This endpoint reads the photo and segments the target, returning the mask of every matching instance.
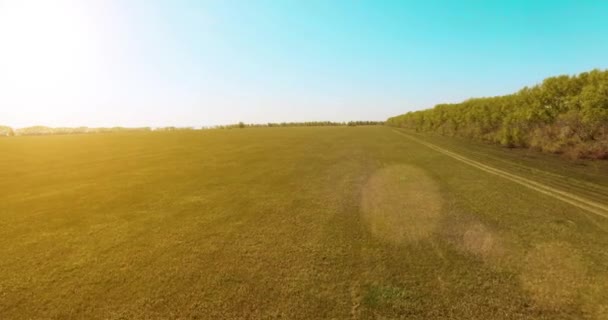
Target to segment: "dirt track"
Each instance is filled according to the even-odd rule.
[[[554,188],[532,180],[498,169],[489,166],[479,162],[470,159],[463,156],[414,137],[399,131],[393,130],[396,133],[416,142],[455,159],[484,171],[504,178],[554,198],[570,204],[576,207],[597,215],[608,218],[608,206],[589,200],[565,191]]]

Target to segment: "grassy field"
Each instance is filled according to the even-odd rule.
[[[416,135],[386,127],[321,127],[313,128],[275,128],[0,138],[0,319],[93,318],[113,319],[164,318],[412,319],[608,319],[608,219],[495,174],[490,173],[432,149],[406,136],[425,141],[479,162],[593,201],[601,206],[608,204],[608,167],[605,162],[567,162],[556,157],[467,143],[458,140]]]

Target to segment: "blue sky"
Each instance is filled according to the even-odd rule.
[[[55,126],[165,125],[194,126],[244,122],[383,120],[390,116],[447,102],[456,102],[472,97],[508,94],[552,75],[573,74],[608,65],[608,1],[256,1],[149,1],[0,0],[0,38],[4,49],[0,51],[0,123],[15,126],[40,124]]]

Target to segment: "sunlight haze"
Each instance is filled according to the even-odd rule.
[[[585,70],[606,67],[608,23],[600,15],[608,9],[608,3],[599,1],[512,1],[506,2],[388,1],[375,5],[376,1],[142,1],[0,0],[0,118],[3,124],[19,127],[34,125],[65,126],[161,126],[165,125],[196,126],[244,122],[383,120],[398,113],[431,107],[437,103],[461,101],[470,97],[506,94],[555,74],[572,74]]]

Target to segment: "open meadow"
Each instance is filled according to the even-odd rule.
[[[178,319],[267,319],[608,319],[608,164],[604,161],[568,161],[552,155],[472,143],[381,126],[264,128],[163,132],[137,132],[0,138],[0,319]]]

